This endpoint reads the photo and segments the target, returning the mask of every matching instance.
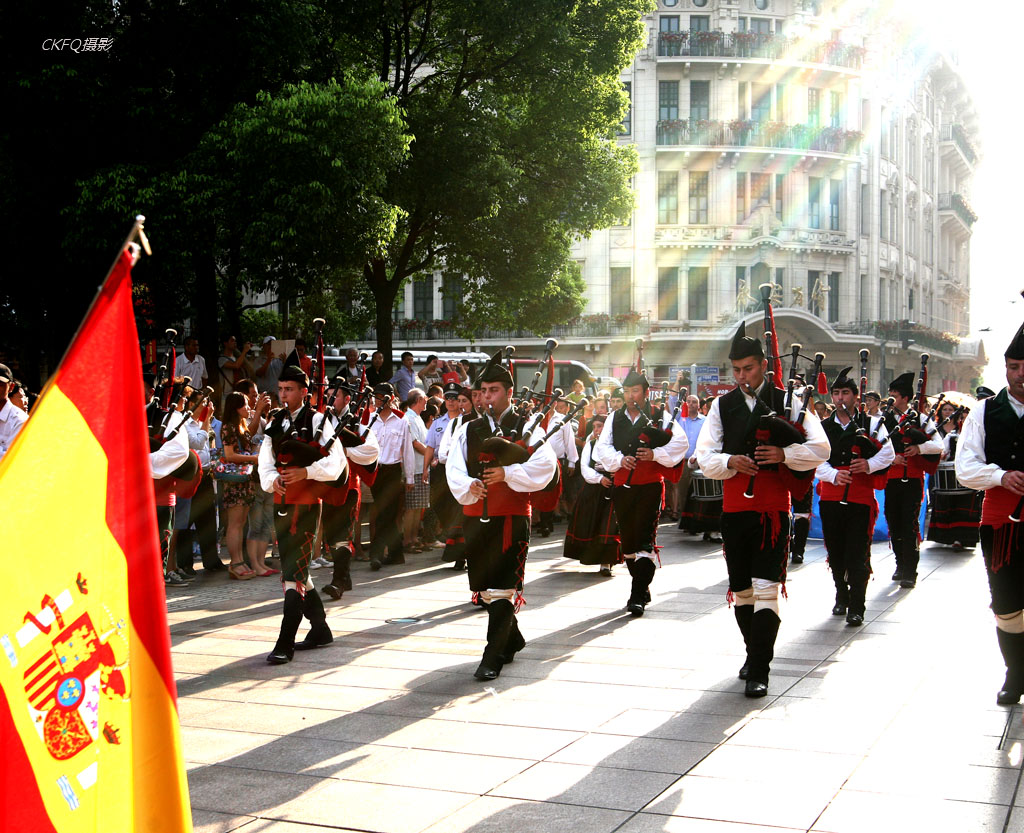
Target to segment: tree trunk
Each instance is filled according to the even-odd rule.
[[[215,262],[211,251],[202,246],[198,246],[192,257],[194,276],[195,297],[200,300],[196,305],[197,336],[201,347],[202,354],[206,360],[209,384],[215,386],[218,378],[217,361],[221,349],[218,328],[217,292],[216,269]]]
[[[389,281],[384,260],[373,260],[365,267],[364,272],[375,301],[375,314],[377,337],[377,349],[384,355],[384,366],[390,376],[393,370],[392,356],[393,346],[393,323],[392,314],[399,281]]]

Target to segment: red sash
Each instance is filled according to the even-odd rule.
[[[673,470],[653,461],[642,460],[638,462],[630,484],[640,485],[664,481],[665,477],[670,475]],[[614,485],[623,486],[629,478],[630,470],[621,467],[614,474]]]
[[[874,488],[874,474],[854,474],[846,499],[848,503],[855,503],[870,506],[875,505]],[[818,484],[818,493],[821,501],[828,501],[841,502],[846,491],[846,487],[820,480]],[[849,471],[849,466],[836,467],[838,471]]]
[[[531,512],[530,494],[513,490],[504,482],[499,482],[488,486],[487,502],[488,508],[488,515],[492,517],[509,515],[530,516]],[[482,517],[483,501],[481,500],[472,504],[463,506],[464,514],[469,517]]]
[[[733,477],[723,481],[723,512],[740,512],[751,511],[763,513],[784,511],[788,513],[790,506],[790,494],[778,470],[759,471],[754,480],[754,495],[751,499],[743,496],[749,482],[749,476],[738,472]]]
[[[981,525],[997,527],[1010,523],[1009,518],[1019,503],[1021,498],[1003,487],[999,486],[988,489],[984,493],[982,508]]]

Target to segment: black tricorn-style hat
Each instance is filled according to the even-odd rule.
[[[849,366],[840,371],[830,385],[830,390],[845,389],[858,392],[859,388],[858,383],[848,375],[853,368]]]
[[[765,358],[763,347],[758,339],[746,336],[745,329],[745,322],[741,322],[737,331],[732,341],[728,358],[731,360],[739,360],[752,357],[762,360]]]
[[[915,377],[915,373],[911,371],[900,375],[893,379],[889,385],[887,390],[896,392],[908,398],[912,396],[914,391],[913,388]]]
[[[498,382],[510,386],[514,384],[513,379],[507,368],[503,367],[502,360],[505,352],[499,348],[491,357],[477,378],[477,381],[484,383],[491,383]]]
[[[624,392],[621,386],[618,386],[611,391],[609,398],[613,398],[624,399]]]
[[[630,370],[626,376],[622,381],[620,386],[624,389],[633,386],[640,385],[644,387],[645,391],[649,388],[649,382],[646,376],[640,373],[635,368]]]
[[[278,378],[278,382],[294,382],[298,383],[300,387],[308,388],[309,384],[309,380],[307,374],[299,367],[295,365],[287,365],[282,370]]]
[[[1011,342],[1004,353],[1004,358],[1012,360],[1024,360],[1024,323],[1018,329]]]
[[[395,393],[394,386],[387,382],[381,382],[374,386],[373,391],[374,395],[380,397],[394,397]]]

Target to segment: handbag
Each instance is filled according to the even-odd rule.
[[[252,478],[254,467],[252,463],[232,463],[225,460],[223,456],[223,450],[221,450],[216,463],[213,468],[213,476],[215,480],[230,483],[244,483],[249,482]]]

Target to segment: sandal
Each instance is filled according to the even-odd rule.
[[[259,577],[263,577],[280,574],[280,570],[268,568],[266,572],[258,573],[254,574]]]
[[[237,580],[249,580],[256,574],[248,568],[243,562],[229,564],[228,566],[229,578]]]

